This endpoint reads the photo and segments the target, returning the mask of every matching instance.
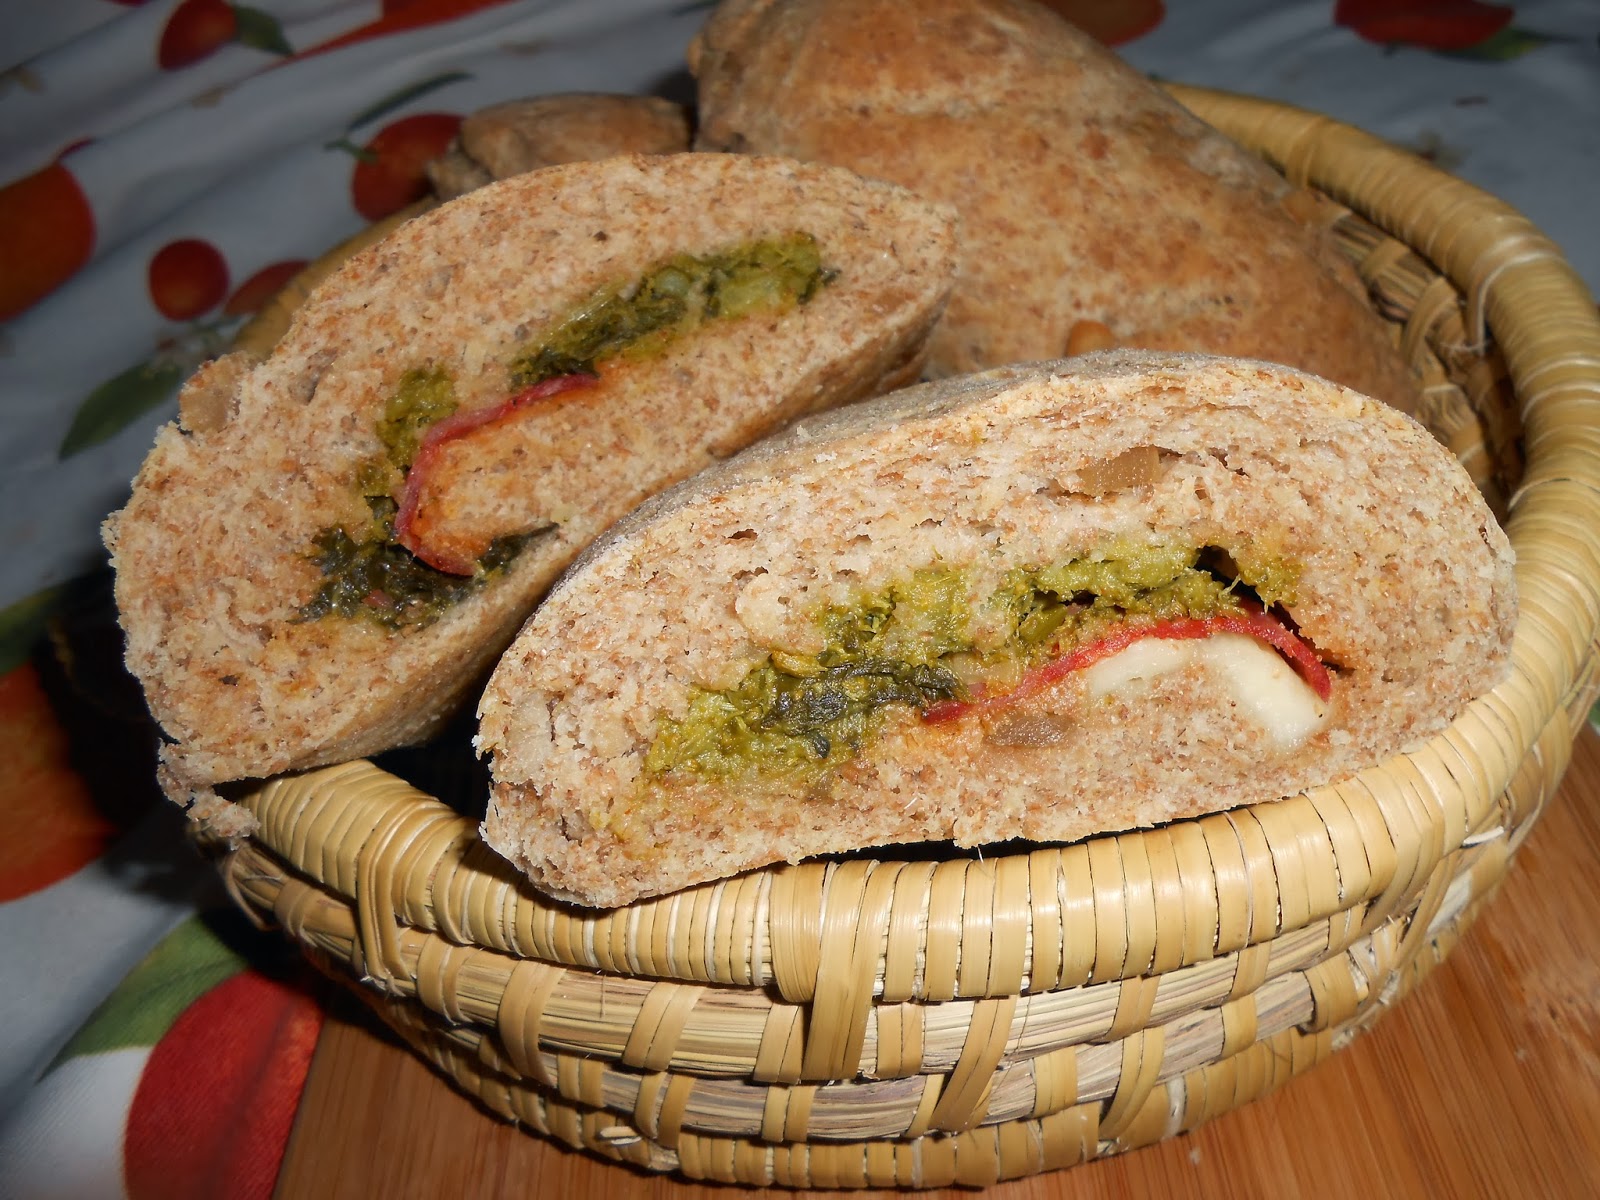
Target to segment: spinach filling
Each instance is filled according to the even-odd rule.
[[[960,696],[960,680],[938,660],[960,644],[955,635],[964,615],[960,576],[954,572],[926,571],[852,606],[830,608],[819,618],[827,645],[817,656],[775,652],[729,691],[693,689],[687,714],[681,721],[664,721],[646,757],[646,772],[655,776],[681,770],[716,778],[799,769],[854,755],[870,739],[891,704],[922,709],[935,701]]]
[[[435,570],[392,541],[378,536],[357,542],[341,526],[322,530],[314,541],[318,551],[309,558],[327,577],[310,601],[298,611],[302,620],[314,620],[325,616],[364,617],[390,628],[427,625],[439,618],[453,604],[470,596],[487,580],[510,565],[536,532],[506,535],[496,539],[478,563],[479,570],[471,576],[452,575]]]
[[[823,265],[815,238],[805,232],[741,245],[708,257],[680,255],[656,267],[631,287],[603,290],[560,323],[536,345],[514,357],[509,369],[507,389],[510,394],[561,375],[596,373],[597,363],[645,358],[711,320],[778,311],[807,303],[838,274]],[[302,621],[333,615],[371,620],[389,629],[430,624],[510,565],[542,529],[497,537],[469,577],[436,570],[396,542],[397,495],[430,428],[457,412],[453,379],[440,367],[407,370],[375,426],[384,452],[357,465],[354,484],[373,515],[367,526],[352,531],[341,525],[319,530],[308,558],[323,574],[323,582],[298,615]]]
[[[1097,639],[1129,618],[1156,621],[1240,611],[1247,598],[1292,605],[1296,571],[1282,560],[1261,558],[1243,576],[1231,557],[1212,548],[1115,544],[1091,556],[1037,568],[1016,569],[974,610],[965,573],[954,568],[930,568],[846,607],[830,607],[816,619],[825,647],[815,656],[774,651],[730,690],[692,688],[684,717],[662,720],[644,761],[646,777],[682,775],[721,780],[813,773],[852,759],[877,734],[891,709],[925,711],[937,701],[968,698],[978,689],[1014,685],[1023,672]]]

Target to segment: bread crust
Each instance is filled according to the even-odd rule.
[[[807,421],[648,503],[593,546],[558,585],[497,666],[480,705],[480,740],[496,780],[483,837],[551,893],[605,907],[778,861],[894,843],[948,839],[966,847],[1018,837],[1059,842],[1280,797],[1354,773],[1437,731],[1507,673],[1516,606],[1510,544],[1460,466],[1413,420],[1380,403],[1310,375],[1259,362],[1121,351],[940,381]],[[1072,558],[1121,539],[1144,544],[1172,539],[1292,560],[1300,568],[1291,621],[1335,670],[1327,722],[1299,747],[1277,751],[1202,670],[1184,668],[1139,689],[1094,701],[1076,675],[1012,710],[930,726],[905,705],[862,754],[817,778],[731,782],[651,776],[642,763],[664,720],[682,716],[693,688],[729,687],[774,650],[801,651],[819,609],[928,566],[958,568],[980,597],[1013,570]],[[1146,445],[1160,448],[1163,470],[1147,482],[1097,495],[1084,482],[1099,464]],[[1007,737],[998,723],[1021,716],[1054,722],[1060,738]]]
[[[698,147],[786,155],[844,165],[956,206],[963,222],[959,282],[930,349],[930,373],[945,376],[1012,362],[1054,359],[1073,351],[1080,327],[1104,326],[1119,345],[1262,358],[1321,374],[1408,411],[1417,408],[1418,384],[1366,299],[1365,288],[1306,198],[1259,159],[1199,120],[1102,46],[1045,7],[1025,0],[787,0],[722,0],[690,51],[699,91]]]
[[[799,415],[913,379],[926,333],[946,297],[953,253],[950,215],[896,188],[790,160],[687,154],[624,157],[552,168],[488,186],[418,217],[350,260],[309,297],[268,359],[231,356],[202,369],[189,387],[204,396],[202,427],[161,429],[124,508],[106,523],[129,662],[168,738],[163,779],[181,800],[221,783],[334,762],[427,738],[470,696],[540,594],[591,538],[647,495]],[[447,369],[463,410],[503,401],[513,353],[603,287],[623,285],[678,253],[699,254],[800,229],[812,232],[839,277],[805,305],[707,324],[602,385],[564,429],[561,454],[525,465],[529,488],[547,487],[562,503],[514,564],[429,626],[393,629],[355,618],[304,619],[301,612],[322,579],[310,556],[319,529],[371,520],[355,480],[359,465],[382,452],[376,420],[407,369]]]

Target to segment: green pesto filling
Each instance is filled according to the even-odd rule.
[[[857,753],[875,732],[890,705],[922,707],[960,695],[960,681],[938,661],[961,645],[958,631],[966,622],[960,575],[952,571],[926,571],[850,607],[830,607],[819,620],[827,645],[818,655],[773,654],[729,691],[693,689],[687,714],[681,721],[664,721],[646,757],[646,772],[653,775],[682,771],[715,778],[733,778],[750,774],[800,770]]]
[[[730,690],[693,688],[683,718],[662,720],[644,761],[647,777],[684,775],[719,780],[811,774],[849,760],[871,741],[892,709],[925,711],[940,700],[967,698],[975,682],[1016,680],[1023,671],[1068,653],[1132,617],[1154,620],[1212,616],[1241,609],[1245,582],[1265,604],[1292,603],[1296,570],[1279,559],[1260,559],[1236,580],[1237,563],[1213,551],[1176,545],[1148,546],[1116,543],[1089,557],[1010,573],[974,614],[965,573],[953,568],[928,568],[882,591],[864,594],[851,606],[829,608],[816,618],[825,646],[816,656],[773,652]]]
[[[706,258],[680,254],[656,268],[631,288],[605,289],[560,324],[536,346],[514,359],[510,373],[514,387],[525,387],[562,375],[594,372],[596,364],[620,357],[634,359],[656,353],[709,320],[780,311],[809,301],[837,275],[822,264],[818,244],[810,234],[794,233],[781,238],[755,241]]]
[[[809,233],[751,242],[709,257],[678,256],[653,269],[632,287],[603,290],[556,326],[544,339],[512,360],[507,390],[513,392],[561,375],[596,372],[596,363],[652,355],[709,320],[780,311],[809,301],[838,274],[822,264],[818,245]],[[357,465],[354,484],[373,515],[365,528],[326,527],[317,533],[310,559],[325,577],[312,599],[298,611],[304,621],[331,615],[366,618],[389,628],[429,624],[511,564],[535,534],[531,532],[497,538],[469,577],[434,570],[394,540],[397,495],[429,429],[457,410],[453,379],[440,367],[409,369],[386,404],[375,428],[384,452]]]
[[[452,379],[441,367],[411,369],[404,374],[396,391],[387,401],[377,427],[378,438],[384,447],[384,458],[389,466],[403,475],[414,461],[427,430],[439,421],[453,415],[458,406]],[[382,461],[376,464],[363,464],[365,469],[382,468]]]

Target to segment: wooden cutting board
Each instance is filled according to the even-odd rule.
[[[1047,1200],[1110,1197],[1435,1198],[1538,1197],[1542,1200],[1600,1195],[1600,736],[1584,731],[1565,780],[1523,847],[1502,890],[1450,957],[1370,1033],[1278,1092],[1186,1135],[1137,1152],[989,1188],[983,1200]],[[501,1122],[461,1097],[350,1002],[350,1011],[331,1015],[317,1050],[279,1180],[278,1196],[335,1198],[603,1196],[617,1200],[724,1200],[741,1189],[650,1176],[573,1152]],[[943,1189],[920,1194],[938,1199],[975,1196],[971,1190]],[[789,1192],[807,1198],[842,1193]]]

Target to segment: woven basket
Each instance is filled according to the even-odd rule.
[[[544,899],[477,840],[476,821],[366,761],[273,780],[243,798],[261,827],[245,845],[214,848],[238,904],[297,939],[310,957],[365,996],[417,1051],[494,1113],[604,1157],[700,1179],[816,1187],[975,1185],[1055,1169],[1173,1135],[1265,1093],[1348,1042],[1444,955],[1495,888],[1561,775],[1595,692],[1600,573],[1600,321],[1585,288],[1547,240],[1501,203],[1373,138],[1310,113],[1212,92],[1174,88],[1183,103],[1320,194],[1327,217],[1426,385],[1425,419],[1457,453],[1504,519],[1518,553],[1521,611],[1512,678],[1425,746],[1333,787],[1164,827],[990,858],[946,851],[895,861],[856,856],[771,868],[610,912],[579,911]]]

